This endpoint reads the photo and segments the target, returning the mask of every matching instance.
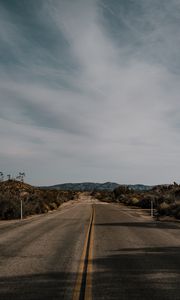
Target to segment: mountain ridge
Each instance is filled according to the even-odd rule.
[[[120,184],[113,182],[106,182],[102,183],[92,182],[81,182],[79,183],[65,183],[48,186],[42,186],[39,188],[48,189],[64,190],[83,191],[94,191],[92,190],[100,191],[104,190],[108,191],[112,191],[119,186],[127,186],[131,189],[141,191],[149,190],[153,187],[151,186],[140,184],[129,185],[127,184]]]

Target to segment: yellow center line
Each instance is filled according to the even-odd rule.
[[[85,295],[84,299],[87,300],[91,300],[92,298],[92,280],[93,256],[93,251],[94,233],[94,228],[95,210],[93,206],[92,208],[93,212],[92,213],[92,223],[90,235],[89,245],[88,260],[87,271],[86,284]]]
[[[76,282],[73,295],[73,300],[80,300],[84,299],[87,300],[91,300],[92,298],[92,268],[93,248],[93,240],[94,230],[93,226],[94,216],[94,208],[92,205],[92,211],[89,225],[85,240],[84,246],[80,262],[77,279]]]

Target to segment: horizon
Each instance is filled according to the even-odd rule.
[[[21,0],[0,0],[0,108],[0,171],[15,174],[19,170],[26,171],[26,180],[33,185],[46,185],[61,182],[113,182],[118,182],[122,180],[128,184],[139,182],[146,185],[155,185],[159,182],[180,182],[179,166],[180,162],[179,150],[180,146],[180,123],[179,119],[180,109],[179,95],[180,91],[180,52],[179,26],[180,5],[176,0],[140,1],[120,0],[68,0],[27,1]]]
[[[22,181],[18,179],[17,178],[12,176],[10,179],[3,178],[5,179],[1,180],[0,181],[1,182],[5,182],[12,181],[23,182],[23,183],[31,185],[35,187],[48,187],[59,185],[74,184],[72,185],[79,184],[99,184],[101,185],[111,183],[111,184],[126,185],[134,185],[132,186],[138,185],[149,186],[149,187],[153,186],[164,185],[172,185],[175,183],[180,184],[180,183],[175,182],[175,181],[167,183],[158,183],[152,184],[140,183],[138,182],[132,183],[112,181],[78,181],[60,182],[52,183],[47,184],[35,185],[27,181],[25,177],[23,181]]]

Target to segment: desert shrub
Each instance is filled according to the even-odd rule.
[[[178,189],[174,191],[174,194],[175,198],[180,199],[180,188],[178,188]]]
[[[71,191],[46,190],[31,187],[31,186],[20,182],[13,181],[4,182],[0,183],[0,219],[15,219],[20,218],[20,209],[21,205],[20,198],[23,202],[23,218],[29,215],[45,213],[51,210],[57,209],[62,203],[70,200],[78,198],[77,192]]]
[[[140,207],[146,209],[144,208],[149,209],[151,208],[151,201],[154,201],[154,197],[150,195],[146,195],[148,196],[145,196],[140,200],[139,205]]]
[[[93,191],[89,194],[93,197],[100,201],[107,202],[114,202],[115,200],[113,192],[109,191]]]
[[[174,217],[175,215],[176,219],[180,219],[180,206],[178,206],[174,212]]]
[[[136,197],[132,197],[131,200],[131,205],[136,206],[138,206],[140,202],[140,200]]]
[[[20,217],[20,203],[19,199],[16,195],[12,195],[8,192],[4,192],[6,193],[0,194],[0,218],[3,219],[15,219]]]
[[[128,199],[130,198],[128,197],[124,194],[122,194],[117,198],[116,199],[117,201],[123,203],[127,203]]]
[[[57,209],[57,204],[54,202],[53,202],[49,204],[49,208],[50,210],[54,210]]]
[[[127,194],[132,194],[135,192],[127,187],[129,186],[125,186],[121,185],[123,186],[117,186],[119,187],[115,188],[113,192],[116,199],[119,199],[122,195]]]
[[[158,208],[158,213],[159,211],[160,215],[170,215],[171,213],[171,208],[170,204],[166,203],[168,202],[164,202],[160,204]]]

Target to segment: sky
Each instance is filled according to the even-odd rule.
[[[26,0],[0,0],[0,171],[15,177],[19,172],[25,171],[27,182],[34,185],[48,185],[69,182],[93,181],[98,182],[113,181],[124,184],[136,183],[153,184],[180,182],[180,32],[180,0],[174,0]]]

